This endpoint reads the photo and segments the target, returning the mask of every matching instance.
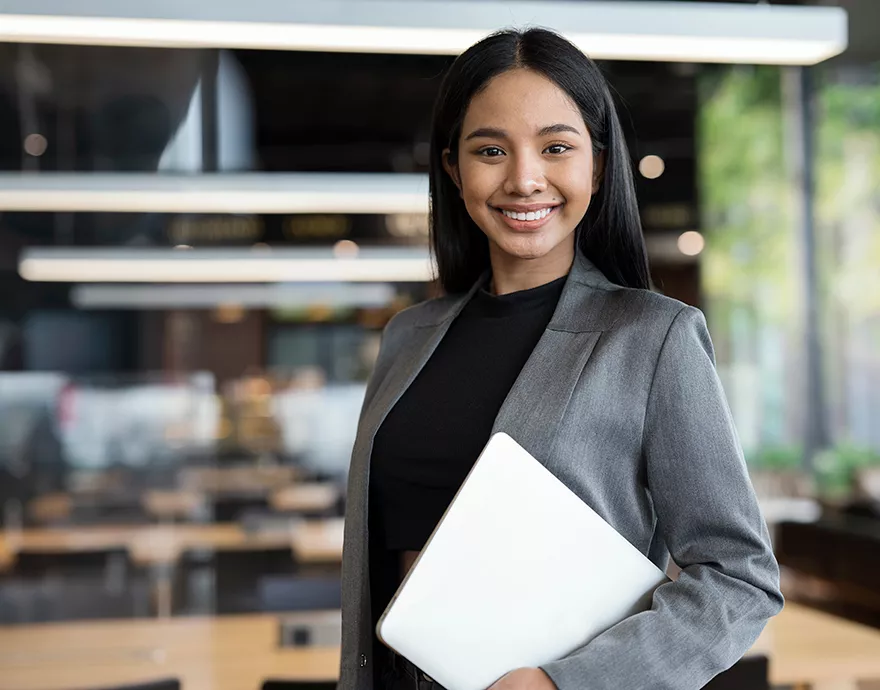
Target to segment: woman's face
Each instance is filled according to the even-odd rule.
[[[488,238],[493,265],[515,266],[522,262],[570,266],[574,253],[574,231],[586,212],[599,180],[599,166],[594,164],[590,135],[576,106],[566,93],[546,77],[528,69],[514,69],[495,77],[472,100],[466,112],[458,145],[458,160],[453,165],[448,154],[444,155],[444,166],[459,188],[469,215]]]

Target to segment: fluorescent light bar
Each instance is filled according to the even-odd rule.
[[[428,180],[426,175],[402,174],[315,173],[171,175],[120,173],[109,174],[67,173],[0,173],[0,211],[211,213],[314,213],[371,214],[428,213]]]
[[[379,308],[388,305],[396,295],[392,285],[381,283],[356,284],[350,283],[328,283],[326,284],[268,285],[97,285],[86,284],[74,286],[71,292],[71,302],[79,309],[162,309],[173,308],[196,309],[214,308],[220,305],[236,305],[246,308],[294,308],[318,305],[330,308]]]
[[[697,2],[597,2],[471,0],[453,3],[440,0],[285,0],[251,0],[245,3],[234,0],[178,0],[173,3],[123,3],[116,0],[4,0],[1,5],[0,40],[15,42],[201,48],[233,48],[456,55],[480,38],[501,27],[540,25],[560,30],[595,59],[792,64],[814,64],[842,52],[847,46],[847,14],[842,8]]]
[[[331,248],[304,248],[273,250],[209,249],[178,250],[168,249],[74,248],[30,248],[23,251],[19,260],[19,274],[26,280],[40,282],[107,283],[274,283],[355,282],[421,282],[433,279],[434,269],[427,247],[361,247],[356,258],[336,258]]]

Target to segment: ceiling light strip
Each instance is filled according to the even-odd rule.
[[[326,173],[262,173],[193,175],[57,173],[24,174],[16,173],[0,173],[0,211],[45,212],[236,213],[240,214],[261,213],[305,214],[310,213],[373,214],[426,213],[428,209],[428,176],[416,174]]]
[[[847,46],[847,16],[843,8],[698,2],[592,2],[468,0],[451,12],[449,2],[434,0],[407,1],[395,0],[289,0],[252,0],[244,4],[235,0],[179,0],[173,3],[121,3],[116,0],[4,0],[0,5],[0,41],[187,48],[232,48],[426,54],[457,54],[486,34],[501,27],[541,25],[560,30],[595,59],[794,64],[814,64],[842,52]]]
[[[362,248],[356,258],[335,258],[331,251],[287,250],[255,253],[247,250],[173,250],[133,249],[117,250],[32,248],[23,251],[19,260],[19,274],[26,280],[37,282],[104,283],[271,283],[360,282],[421,282],[431,280],[435,273],[427,248]]]

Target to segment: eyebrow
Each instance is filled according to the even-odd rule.
[[[499,128],[485,127],[476,129],[465,137],[465,141],[477,138],[489,138],[504,139],[509,138],[507,131]],[[551,134],[570,133],[581,135],[581,132],[576,128],[570,125],[561,123],[556,123],[542,128],[537,132],[537,136],[546,136]]]

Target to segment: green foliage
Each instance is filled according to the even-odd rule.
[[[707,299],[707,312],[719,357],[719,368],[729,372],[734,415],[752,425],[744,434],[759,446],[747,458],[751,469],[789,470],[801,467],[802,450],[792,444],[787,420],[799,418],[804,402],[786,357],[801,351],[798,343],[804,300],[802,288],[796,200],[798,173],[790,164],[792,148],[801,144],[789,139],[788,118],[783,98],[783,72],[777,67],[725,67],[704,69],[699,82],[698,149],[698,181],[706,248],[702,256],[702,286]],[[819,303],[824,372],[829,405],[836,406],[846,400],[855,367],[880,365],[880,148],[880,68],[879,64],[838,75],[832,66],[813,70],[820,78],[815,95],[815,230],[819,268]],[[880,463],[880,452],[840,443],[816,457],[816,479],[823,494],[844,494],[850,490],[854,471]],[[831,419],[832,435],[847,436],[849,420],[842,414]],[[754,372],[759,386],[748,377]],[[737,380],[737,372],[749,374]]]
[[[832,310],[841,305],[856,319],[868,318],[880,312],[880,175],[880,64],[863,69],[864,77],[860,83],[839,83],[828,79],[820,86],[817,105],[816,199],[817,229],[822,266],[821,283]]]
[[[701,103],[698,120],[699,179],[703,229],[708,242],[703,257],[703,287],[715,310],[722,317],[736,306],[745,307],[757,315],[762,322],[784,323],[793,312],[795,298],[790,267],[793,261],[792,222],[792,187],[786,171],[779,67],[735,67],[707,75],[700,87]],[[713,320],[713,326],[723,328],[725,318]]]
[[[845,496],[851,491],[854,475],[858,470],[870,467],[880,466],[880,452],[873,449],[847,444],[842,444],[819,453],[815,460],[816,477],[818,486],[821,493],[831,497]]]
[[[803,465],[803,450],[800,446],[790,445],[776,445],[772,446],[762,446],[749,453],[746,458],[748,466],[752,470],[787,471],[801,469]]]

